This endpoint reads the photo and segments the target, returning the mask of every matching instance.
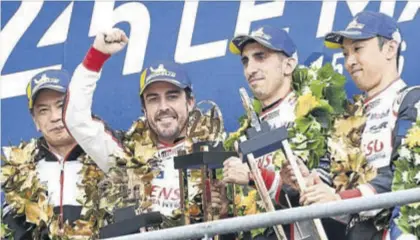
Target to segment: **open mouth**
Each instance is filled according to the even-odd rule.
[[[176,117],[174,116],[168,115],[164,115],[166,116],[160,116],[156,118],[156,121],[159,122],[166,122],[171,121],[176,119]]]

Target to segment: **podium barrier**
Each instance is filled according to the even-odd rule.
[[[361,212],[374,209],[387,208],[394,206],[403,205],[416,202],[420,202],[420,188],[414,188],[412,189],[386,193],[370,196],[314,205],[282,210],[254,215],[221,220],[167,229],[144,233],[136,234],[113,238],[116,240],[133,240],[137,239],[148,240],[157,239],[155,240],[175,239],[208,238],[214,235],[234,232],[272,226],[278,224],[287,224],[298,221],[317,218],[323,218]]]

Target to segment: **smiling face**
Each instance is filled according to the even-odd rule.
[[[380,84],[383,77],[384,72],[387,72],[387,67],[388,67],[386,51],[380,49],[377,37],[366,40],[353,40],[345,38],[343,42],[343,54],[345,58],[345,67],[358,88],[363,91],[368,92]]]
[[[39,92],[36,97],[34,103],[33,112],[32,116],[35,124],[38,131],[40,131],[49,145],[57,147],[61,146],[72,145],[76,142],[75,141],[68,132],[63,123],[62,118],[62,113],[63,103],[65,95],[62,93],[52,90],[48,89],[44,89]]]
[[[263,102],[269,103],[284,97],[283,95],[290,89],[291,81],[290,75],[293,71],[295,66],[295,60],[286,56],[282,53],[267,48],[256,42],[253,42],[246,45],[243,50],[241,60],[243,65],[244,73],[250,88],[256,98]],[[285,88],[287,91],[283,91]]]
[[[185,134],[186,126],[188,119],[189,111],[191,111],[194,105],[194,99],[188,99],[184,90],[170,83],[164,82],[156,82],[149,85],[143,92],[145,113],[149,124],[151,128],[156,134],[159,140],[164,142],[171,143],[177,138],[182,136]]]

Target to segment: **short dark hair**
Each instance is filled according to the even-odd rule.
[[[244,49],[246,45],[254,43],[259,43],[257,41],[253,39],[250,39],[248,40],[243,44],[241,49],[240,50],[242,56],[243,50]]]
[[[377,36],[378,40],[379,49],[382,50],[384,45],[386,45],[384,44],[390,41],[390,39],[388,39],[382,36]],[[398,71],[399,68],[399,59],[401,52],[401,42],[398,47],[397,54],[396,65]]]
[[[192,90],[190,87],[187,87],[182,90],[184,90],[186,95],[186,99],[189,100],[193,99],[194,97]],[[144,97],[143,93],[140,97],[141,103],[144,109],[145,107],[146,109],[145,104]]]

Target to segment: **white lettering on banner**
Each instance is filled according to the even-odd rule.
[[[342,52],[338,52],[338,53],[333,54],[332,63],[331,63],[335,71],[336,71],[341,74],[343,74],[344,66],[344,64],[338,63],[338,60],[342,58],[344,58],[344,56]]]
[[[398,20],[398,22],[404,22],[413,20],[415,15],[416,15],[420,8],[420,1],[416,0],[408,0],[408,1]]]
[[[337,5],[337,0],[324,0],[322,4],[320,16],[317,33],[316,37],[319,38],[325,36],[327,33],[332,31],[334,22]],[[359,1],[347,0],[346,2],[349,8],[351,15],[354,16],[358,13],[364,10],[370,1]],[[394,16],[395,4],[396,0],[382,0],[380,6],[379,11],[386,14],[390,16]],[[415,13],[410,12],[409,15],[413,14],[410,20],[412,20]],[[404,10],[404,12],[407,8],[407,5]],[[417,6],[410,6],[415,8]]]
[[[404,65],[404,57],[402,53],[406,51],[407,47],[407,45],[405,41],[402,41],[401,46],[401,50],[399,60],[399,68],[398,70],[400,74],[402,73]]]
[[[396,3],[396,0],[382,0],[379,11],[390,16],[394,16],[395,7]]]
[[[136,44],[128,44],[127,51],[124,63],[123,74],[124,75],[140,72],[143,67],[143,63],[150,29],[150,16],[146,7],[141,3],[135,2],[123,4],[114,10],[114,1],[108,2],[95,2],[92,18],[92,23],[90,27],[89,36],[95,36],[97,32],[110,27],[120,22],[127,22],[131,25],[130,34],[130,40]],[[0,72],[2,71],[5,64],[17,44],[38,15],[43,5],[43,1],[30,2],[23,1],[14,15],[8,22],[0,33],[2,51],[0,51]],[[30,74],[35,74],[43,70],[50,68],[61,68],[61,64],[57,64],[34,69],[29,69],[24,71],[3,75],[1,82],[2,86],[7,86],[7,90],[2,88],[0,97],[2,99],[26,94],[25,93],[25,87],[31,76]],[[37,47],[49,46],[55,44],[61,43],[66,41],[74,3],[70,3],[43,35],[37,45]]]
[[[43,5],[43,1],[37,1],[31,2],[23,1],[17,11],[0,32],[1,51],[0,52],[0,72],[2,72],[6,62],[13,50],[28,28],[32,23],[40,11]],[[1,99],[25,94],[25,87],[32,76],[41,71],[46,68],[52,67],[54,66],[47,66],[42,68],[28,70],[1,76]],[[27,76],[32,73],[33,75]]]
[[[337,10],[337,0],[329,1],[331,0],[324,0],[322,3],[321,13],[319,17],[318,30],[316,34],[316,38],[323,37],[328,33],[332,31],[334,23],[335,18],[335,14]],[[361,1],[363,2],[348,0],[346,2],[350,10],[351,15],[353,16],[362,11],[365,9],[369,2],[370,1]]]
[[[266,19],[282,16],[284,11],[285,2],[284,0],[265,3],[261,3],[255,6],[255,1],[242,0],[239,8],[237,22],[235,30],[234,36],[241,34],[248,34],[251,26],[251,22]]]
[[[126,75],[140,72],[142,70],[144,61],[145,55],[150,29],[150,15],[148,10],[141,2],[135,2],[125,3],[114,9],[114,1],[109,2],[105,1],[96,1],[94,6],[89,34],[89,36],[94,36],[99,32],[109,28],[120,22],[128,22],[130,25],[130,42],[135,44],[128,44],[127,51],[124,63],[123,75]]]
[[[56,44],[62,43],[66,41],[68,34],[73,7],[74,3],[72,1],[61,14],[54,22],[49,28],[38,43],[36,47],[43,47]]]
[[[320,17],[317,34],[316,36],[317,38],[325,36],[328,32],[331,32],[333,27],[337,5],[337,1],[335,0],[332,1],[328,0],[324,0],[322,5]],[[346,2],[349,8],[351,15],[354,16],[358,13],[364,10],[367,5],[370,1],[361,1],[363,2],[348,0]]]
[[[16,45],[41,10],[44,1],[39,1],[29,2],[23,1],[17,11],[9,21],[0,32],[1,49],[0,54],[0,72],[2,71],[5,64],[8,58],[11,54]]]
[[[349,8],[351,15],[354,16],[358,13],[364,10],[369,3],[371,1],[362,1],[346,0],[346,2]]]
[[[151,20],[149,12],[145,5],[139,2],[131,2],[123,3],[115,8],[115,1],[98,1],[94,4],[89,32],[90,37],[94,36],[100,31],[121,22],[128,22],[130,26],[130,41],[136,44],[128,44],[123,67],[123,75],[132,74],[140,72],[143,66],[151,25]],[[217,41],[191,46],[192,39],[199,2],[195,1],[185,1],[175,52],[175,60],[181,63],[194,62],[224,56],[227,50],[228,38]],[[15,13],[6,24],[0,33],[1,46],[0,57],[0,71],[2,71],[7,61],[22,37],[38,16],[43,6],[43,0],[38,1],[23,1]],[[283,16],[285,1],[277,1],[257,4],[253,1],[244,0],[240,2],[234,34],[249,33],[251,22]],[[36,47],[43,47],[61,43],[66,41],[69,27],[71,23],[75,3],[71,2],[44,33],[38,42]],[[30,69],[25,69],[19,72],[3,75],[1,80],[2,88],[0,98],[6,98],[25,94],[25,87],[29,78],[27,74],[33,74],[50,67],[61,68],[61,62],[50,66],[46,64],[40,68]],[[337,7],[337,0],[323,0],[316,37],[322,37],[333,28]],[[397,21],[402,22],[413,20],[420,8],[420,2],[416,0],[411,0],[406,3]],[[346,0],[349,10],[352,16],[365,9],[369,2],[357,2]],[[379,10],[389,15],[393,15],[395,11],[396,0],[382,0]],[[344,68],[342,64],[342,53],[333,56],[333,65],[338,72],[342,73]],[[404,64],[404,57],[401,55],[399,71],[402,71]],[[402,52],[407,48],[406,43],[402,42]]]
[[[113,18],[109,17],[113,15],[115,1],[104,1],[96,0],[94,5],[90,27],[88,35],[89,37],[93,37],[97,35],[97,33],[105,30],[113,26],[114,25]]]
[[[2,72],[4,66],[7,60],[15,47],[23,35],[34,20],[40,11],[44,2],[42,1],[29,2],[23,1],[17,11],[0,32],[1,51],[0,52],[0,72]],[[14,73],[7,76],[1,76],[1,85],[3,86],[1,89],[1,98],[11,97],[25,94],[25,87],[30,78],[27,78],[22,81],[21,79],[11,76],[16,74],[23,75],[18,73]],[[36,72],[39,72],[39,69],[32,69]]]
[[[54,65],[41,68],[33,69],[19,72],[11,74],[3,75],[1,77],[0,85],[2,86],[0,89],[0,95],[2,99],[26,94],[26,87],[29,81],[33,76],[42,71],[49,69],[61,69],[63,65],[59,64],[60,65]]]
[[[175,61],[181,63],[185,63],[203,60],[213,58],[220,57],[225,55],[228,41],[227,39],[207,43],[193,46],[191,44],[195,24],[199,1],[185,1],[177,43],[175,53]]]
[[[335,15],[337,4],[337,0],[323,0],[322,5],[318,25],[316,37],[318,38],[323,37],[329,32],[333,29],[333,27]]]

